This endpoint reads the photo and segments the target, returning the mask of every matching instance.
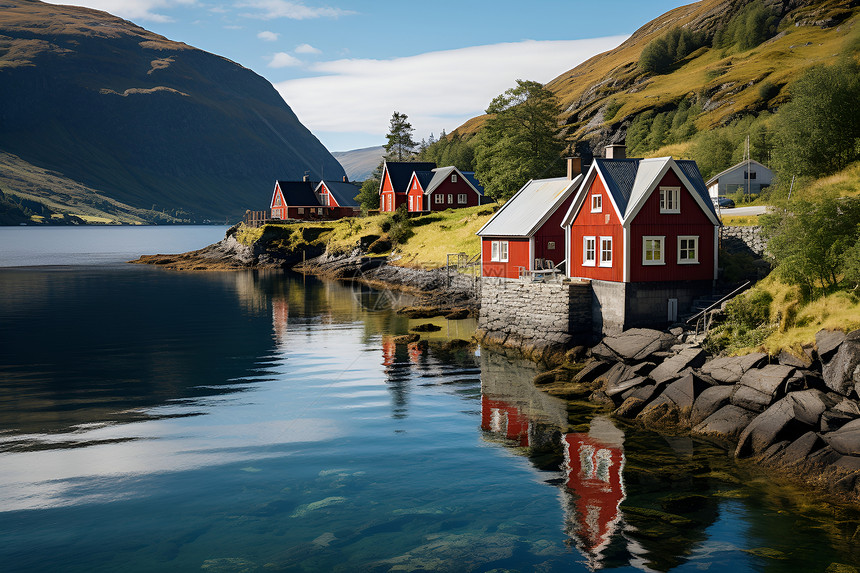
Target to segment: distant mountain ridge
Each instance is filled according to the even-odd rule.
[[[381,162],[385,154],[385,150],[383,146],[377,146],[347,151],[331,152],[343,167],[351,181],[363,181],[369,178]]]
[[[23,172],[35,173],[44,168],[124,205],[146,220],[237,220],[246,210],[267,208],[275,179],[300,179],[306,171],[314,178],[341,178],[345,170],[301,122],[266,79],[229,60],[168,39],[107,13],[84,8],[47,4],[34,0],[2,0],[0,18],[0,150],[20,160]],[[38,203],[57,202],[62,190],[43,188],[31,181],[20,195]],[[82,192],[71,203],[123,218],[116,206]],[[0,190],[14,196],[20,191],[13,178],[0,179]]]

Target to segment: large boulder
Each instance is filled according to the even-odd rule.
[[[601,343],[621,358],[622,360],[636,362],[644,360],[654,353],[668,349],[678,341],[671,334],[651,329],[637,328],[628,330],[616,336],[606,336]]]
[[[832,449],[840,454],[845,455],[860,456],[860,418],[846,424],[838,430],[823,435],[822,437]]]
[[[712,386],[703,390],[696,400],[691,411],[691,423],[694,427],[699,424],[712,414],[730,402],[730,398],[733,390],[733,386],[719,385],[717,386]]]
[[[670,400],[678,406],[682,413],[687,414],[691,412],[694,403],[701,394],[711,386],[694,374],[690,373],[668,385],[661,395],[663,397]]]
[[[753,353],[743,356],[718,358],[706,363],[702,368],[702,372],[712,377],[722,384],[736,384],[746,372],[753,368],[757,368],[767,362],[767,355],[764,353]]]
[[[649,373],[650,378],[659,384],[678,378],[683,375],[682,372],[688,368],[697,368],[703,365],[705,361],[706,355],[703,349],[695,347],[691,347],[682,350],[677,354],[665,360],[661,363]]]
[[[749,410],[762,412],[784,393],[786,381],[794,374],[795,368],[782,365],[768,365],[763,368],[748,370],[741,378],[739,382],[735,387],[731,399],[731,403]]]
[[[855,386],[860,386],[860,372],[858,368],[860,364],[860,330],[855,330],[847,335],[835,354],[823,367],[823,379],[828,388],[840,394],[847,396],[855,391]]]
[[[588,361],[585,365],[574,377],[572,381],[576,383],[591,383],[608,370],[611,368],[611,363],[595,359]]]
[[[830,330],[821,330],[815,334],[816,343],[815,346],[819,359],[824,363],[830,360],[835,352],[846,338],[845,332]]]
[[[734,405],[728,404],[715,412],[694,428],[694,433],[702,436],[720,439],[726,441],[734,441],[747,426],[755,417],[756,413]]]
[[[646,377],[638,376],[637,377],[629,378],[625,380],[614,383],[605,387],[604,391],[606,395],[612,398],[629,390],[647,383],[648,379]]]
[[[815,431],[810,431],[795,440],[783,450],[781,461],[786,464],[796,464],[805,462],[812,453],[822,448],[827,445]]]
[[[617,362],[610,367],[607,371],[595,378],[596,385],[610,396],[620,393],[632,386],[625,383],[634,378],[641,378],[639,365],[633,366],[627,365],[621,362]]]
[[[816,389],[793,393],[782,399],[757,416],[741,434],[735,453],[736,457],[762,453],[770,446],[779,440],[793,440],[812,430],[817,429],[820,417],[831,403],[824,394]]]

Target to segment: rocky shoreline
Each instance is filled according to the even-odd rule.
[[[736,459],[745,459],[821,490],[841,502],[860,504],[860,332],[820,331],[816,337],[816,344],[805,349],[800,357],[785,352],[774,358],[761,352],[737,357],[708,357],[696,336],[678,329],[670,333],[646,329],[635,329],[604,339],[591,349],[577,348],[568,352],[569,362],[535,377],[535,383],[548,393],[571,401],[584,400],[603,404],[616,416],[664,433],[688,433],[699,438],[713,441],[731,450]]]

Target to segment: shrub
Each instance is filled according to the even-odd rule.
[[[766,103],[768,102],[779,94],[780,90],[779,86],[777,86],[769,81],[765,80],[759,85],[758,92],[760,97],[762,101]]]

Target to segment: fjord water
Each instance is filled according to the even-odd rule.
[[[475,321],[430,320],[442,327],[425,350],[394,344],[393,338],[420,323],[393,313],[400,295],[279,272],[172,272],[148,267],[105,265],[0,268],[0,571],[585,571],[594,569],[680,571],[824,571],[833,563],[852,565],[859,562],[857,514],[773,483],[766,474],[733,462],[720,447],[625,426],[585,405],[570,406],[534,388],[535,366],[489,352],[444,348],[447,339],[469,337]]]

